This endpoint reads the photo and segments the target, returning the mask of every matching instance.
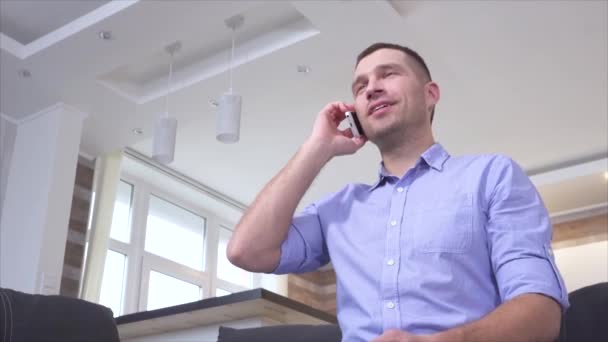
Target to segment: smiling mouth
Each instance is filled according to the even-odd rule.
[[[383,109],[391,106],[391,104],[384,104],[377,106],[371,109],[370,115],[372,115],[376,112]]]

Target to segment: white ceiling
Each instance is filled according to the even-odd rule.
[[[608,3],[604,1],[407,1],[300,1],[288,3],[321,32],[317,35],[242,65],[235,72],[235,89],[244,96],[240,143],[233,145],[221,145],[214,137],[214,110],[207,103],[228,89],[228,75],[223,73],[180,89],[171,95],[171,112],[179,118],[176,158],[171,167],[244,203],[250,203],[261,188],[289,159],[306,137],[318,110],[331,100],[352,100],[349,89],[355,57],[363,48],[376,41],[396,42],[417,49],[426,60],[442,92],[434,125],[436,138],[454,155],[469,153],[504,153],[510,155],[530,172],[608,156]],[[149,155],[151,147],[151,131],[156,115],[162,111],[164,102],[160,99],[138,105],[100,84],[96,79],[121,66],[150,63],[150,55],[157,59],[167,44],[177,40],[184,41],[183,52],[209,44],[225,47],[230,38],[223,20],[238,13],[247,13],[273,1],[141,1],[72,35],[25,59],[21,59],[4,50],[0,50],[0,112],[19,120],[61,100],[90,114],[83,131],[81,151],[93,157],[107,151],[128,146]],[[326,167],[305,198],[308,202],[351,181],[374,182],[379,160],[378,152],[370,144],[354,156],[336,159]],[[114,39],[107,41],[98,39],[97,32],[111,29]],[[311,74],[298,74],[295,69],[300,64],[311,66]],[[23,80],[17,73],[22,67],[30,70],[32,77]],[[135,126],[145,129],[141,137],[130,133]]]
[[[90,12],[108,2],[110,0],[54,0],[50,1],[30,0],[2,0],[0,3],[0,31],[18,42],[22,44],[28,44],[37,39],[65,25]]]

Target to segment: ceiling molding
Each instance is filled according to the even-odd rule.
[[[58,111],[66,112],[75,115],[78,119],[84,120],[88,117],[88,113],[86,113],[74,107],[61,102],[52,105],[39,111],[29,115],[17,121],[17,125],[20,125],[36,119],[44,115]]]
[[[608,157],[598,159],[552,170],[540,173],[530,175],[530,179],[537,187],[549,184],[552,184],[575,178],[592,174],[608,171]]]
[[[139,0],[113,0],[55,30],[50,32],[28,44],[25,45],[18,42],[12,38],[0,32],[0,48],[10,53],[16,57],[23,60],[85,29],[139,2]]]
[[[135,70],[138,66],[145,64],[145,60],[134,61],[128,64],[120,66],[109,72],[97,77],[97,82],[127,99],[138,104],[144,104],[148,102],[178,91],[226,72],[231,68],[235,68],[315,36],[320,33],[306,18],[300,15],[300,17],[266,32],[260,32],[252,38],[245,41],[241,41],[235,49],[234,56],[234,61],[231,61],[231,48],[215,51],[213,55],[202,57],[187,65],[175,68],[173,74],[171,89],[167,89],[167,77],[161,72],[162,76],[144,83],[140,83],[127,76],[127,70]],[[163,71],[166,67],[166,62],[162,61],[156,68]],[[195,50],[199,47],[189,46],[188,50]]]
[[[241,212],[245,212],[247,210],[248,206],[241,202],[218,191],[197,181],[194,179],[166,166],[157,162],[151,158],[131,148],[128,147],[124,149],[124,155],[149,167],[184,184],[204,193],[212,198],[228,205]]]
[[[574,221],[600,215],[607,214],[608,212],[608,202],[603,202],[605,203],[601,203],[589,206],[574,209],[560,212],[557,212],[550,215],[552,225],[568,222]]]
[[[3,113],[0,113],[0,117],[4,120],[8,121],[9,122],[16,125],[19,125],[19,120],[13,118]]]
[[[1,32],[0,33],[0,48],[10,53],[16,57],[20,59],[25,59],[24,54],[24,45],[18,42],[17,41]]]

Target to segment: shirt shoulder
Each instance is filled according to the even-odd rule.
[[[367,197],[372,186],[367,184],[357,183],[348,183],[339,190],[335,192],[330,193],[326,195],[319,200],[314,203],[317,207],[329,208],[334,206],[347,204],[358,198]]]
[[[521,177],[526,177],[525,173],[516,161],[507,155],[501,154],[470,154],[460,156],[452,157],[447,160],[444,167],[450,179],[454,178],[465,179],[492,187],[504,180],[509,179],[514,176]]]
[[[447,162],[451,167],[465,167],[479,169],[494,169],[496,170],[511,167],[517,163],[509,156],[502,154],[468,154],[466,155],[450,157]]]
[[[464,187],[480,196],[481,204],[488,203],[500,187],[510,187],[513,182],[520,184],[529,183],[528,177],[518,164],[509,156],[502,154],[470,154],[449,158],[446,163],[444,171],[445,181],[457,187]]]

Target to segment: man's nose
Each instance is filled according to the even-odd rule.
[[[370,80],[367,87],[366,92],[366,96],[367,100],[371,100],[376,98],[380,96],[384,93],[384,87],[382,86],[382,82],[374,81]]]

